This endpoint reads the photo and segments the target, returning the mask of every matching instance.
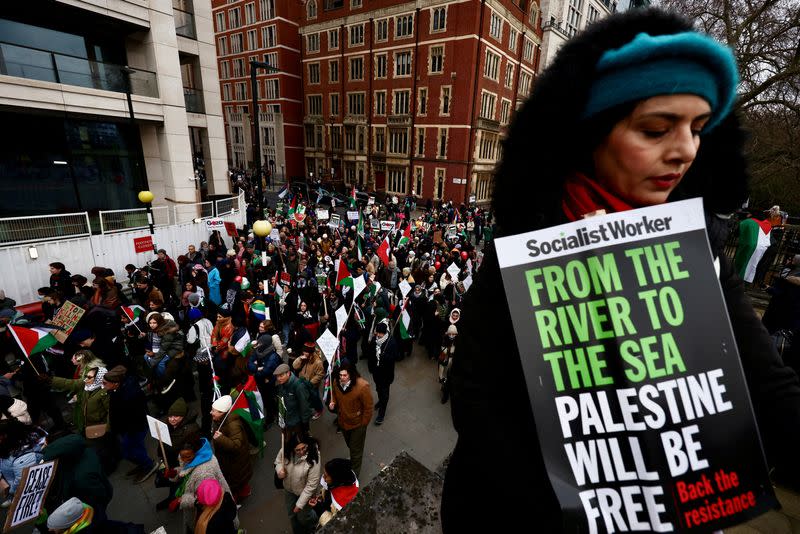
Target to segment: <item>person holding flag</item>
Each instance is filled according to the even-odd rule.
[[[253,468],[250,457],[250,449],[247,433],[244,426],[244,422],[233,406],[233,401],[230,395],[224,395],[213,403],[211,411],[214,451],[225,479],[229,484],[234,497],[238,503],[251,494],[251,488],[249,482],[253,474]]]

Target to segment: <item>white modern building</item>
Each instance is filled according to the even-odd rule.
[[[563,43],[590,24],[595,21],[617,11],[617,0],[541,0],[543,39],[541,69],[546,68],[555,56]]]
[[[0,217],[142,207],[136,197],[138,191],[149,188],[155,195],[154,205],[195,203],[204,195],[221,195],[230,193],[210,0],[57,0],[46,2],[5,2],[0,13],[0,119],[4,132],[0,153]]]

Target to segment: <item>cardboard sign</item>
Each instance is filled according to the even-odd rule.
[[[340,226],[341,220],[340,216],[337,214],[333,214],[330,219],[328,223],[328,226],[333,228],[337,228]]]
[[[706,235],[702,199],[694,199],[595,217],[497,240],[497,255],[545,465],[561,508],[564,532],[632,531],[663,532],[710,532],[729,527],[766,512],[776,504],[736,344]]]
[[[169,428],[167,424],[151,416],[146,415],[151,437],[167,445],[172,446],[171,439],[169,433]]]
[[[316,211],[318,220],[325,220],[329,219],[329,213],[328,209],[317,209]]]
[[[30,522],[36,520],[39,516],[53,480],[57,467],[57,459],[24,468],[21,478],[5,521],[4,532],[8,532]]]
[[[218,230],[222,230],[225,226],[225,222],[219,218],[212,218],[210,219],[206,219],[205,221],[208,231]]]
[[[457,225],[453,224],[447,227],[446,233],[446,237],[451,238],[456,236],[458,231]]]
[[[66,339],[72,332],[84,314],[85,310],[69,301],[65,301],[52,320],[46,321],[50,324],[60,327],[59,329],[51,332],[56,339],[61,343],[65,343]]]
[[[380,221],[380,230],[383,231],[390,231],[394,229],[395,227],[395,222],[393,221],[387,220],[384,220]]]
[[[238,237],[238,233],[235,222],[226,222],[228,221],[224,222],[224,226],[227,232],[227,235],[233,237]]]
[[[355,221],[359,220],[359,215],[358,211],[354,211],[348,210],[347,212],[347,216],[348,220]]]
[[[154,248],[152,236],[147,236],[143,237],[133,238],[135,251],[138,255],[138,253],[148,252],[152,252]]]
[[[329,365],[332,365],[333,358],[339,345],[339,341],[337,337],[332,334],[329,329],[325,328],[323,334],[318,338],[316,342],[328,362]]]

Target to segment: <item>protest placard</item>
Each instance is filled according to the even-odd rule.
[[[776,505],[735,341],[707,240],[702,200],[694,199],[596,217],[496,240],[497,254],[546,469],[562,510],[564,532],[646,531],[651,532],[710,532],[740,523]]]
[[[339,344],[339,339],[335,336],[326,328],[321,336],[317,339],[317,343],[326,359],[331,366],[334,355]]]
[[[348,210],[347,212],[347,216],[348,220],[353,221],[357,221],[359,218],[359,213],[358,211],[354,211]]]
[[[397,285],[400,290],[403,298],[406,298],[407,294],[411,291],[411,287],[409,283],[405,280],[403,280]]]
[[[70,301],[65,301],[52,320],[46,321],[60,328],[52,331],[53,336],[61,343],[65,343],[67,338],[72,332],[86,311]]]
[[[337,214],[332,214],[328,223],[328,226],[333,228],[337,228],[340,226],[341,220],[340,216]]]
[[[329,219],[329,210],[327,209],[317,209],[317,216],[318,220],[325,220]]]
[[[453,262],[447,267],[446,271],[450,274],[453,281],[454,282],[458,281],[458,277],[461,269],[460,268],[455,262]]]
[[[374,205],[375,203],[375,197],[373,196],[369,196],[368,198],[367,205]]]
[[[370,219],[370,228],[373,230],[380,230],[380,221],[377,219],[372,218],[374,219]]]
[[[337,323],[337,328],[340,332],[344,327],[346,323],[348,316],[347,308],[343,305],[336,310],[335,315]]]
[[[390,220],[383,220],[381,221],[380,222],[380,230],[383,231],[390,231],[394,229],[395,227],[395,222]]]
[[[57,469],[57,459],[24,468],[19,483],[4,524],[4,532],[8,532],[37,519],[41,513],[41,511]]]
[[[218,230],[222,230],[224,227],[224,220],[220,218],[212,218],[204,220],[208,231]]]
[[[147,421],[151,437],[172,447],[171,439],[169,433],[169,428],[167,424],[151,416],[147,415]]]
[[[238,237],[238,233],[235,222],[226,222],[228,221],[224,222],[224,228],[226,229],[227,235],[233,237]]]

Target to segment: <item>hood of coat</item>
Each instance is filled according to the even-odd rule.
[[[174,320],[167,320],[157,331],[158,335],[162,338],[168,335],[172,335],[176,334],[179,330],[179,326],[177,324]]]
[[[613,15],[595,23],[564,44],[552,63],[537,79],[531,95],[516,114],[503,147],[503,157],[495,176],[492,204],[498,227],[498,235],[511,235],[542,228],[567,221],[561,210],[565,179],[577,171],[591,175],[591,153],[598,143],[598,129],[580,119],[591,87],[596,63],[605,51],[623,46],[643,31],[651,35],[670,34],[693,30],[691,22],[680,16],[652,8],[632,10]],[[670,201],[702,196],[706,210],[712,213],[729,214],[739,208],[748,196],[748,176],[743,147],[746,138],[736,114],[732,113],[708,135],[703,135],[697,157],[679,185],[671,195]],[[534,172],[530,169],[533,162],[536,166]]]
[[[43,455],[43,460],[47,461],[55,459],[61,459],[73,463],[78,461],[86,447],[85,439],[81,436],[76,434],[71,434],[58,439],[49,444],[44,448]]]

